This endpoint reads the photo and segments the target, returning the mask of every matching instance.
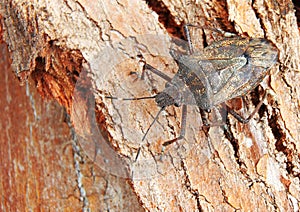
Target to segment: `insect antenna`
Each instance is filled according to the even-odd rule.
[[[126,100],[124,101],[139,100],[152,99],[156,98],[157,95],[152,96],[137,97],[129,98],[123,98],[112,96],[104,96],[104,98],[118,100]],[[142,140],[143,142],[146,137],[150,129],[153,125],[162,111],[166,108],[164,107],[162,107],[159,112],[158,112],[150,125],[146,131],[146,132],[143,137]],[[140,153],[141,149],[141,147],[139,147],[137,153],[136,158],[135,156],[135,161],[137,161],[137,159]]]
[[[143,142],[146,137],[150,129],[158,118],[158,117],[163,110],[165,110],[165,107],[162,107],[156,115],[152,122],[145,133],[142,139]]]
[[[155,96],[151,96],[139,97],[127,98],[123,98],[111,96],[105,96],[105,98],[119,100],[141,100],[148,99],[152,99],[156,97],[156,94]]]
[[[140,100],[151,99],[156,98],[157,95],[152,96],[139,97],[127,98],[122,98],[111,96],[105,96],[105,98],[117,100]],[[143,142],[146,137],[149,131],[158,118],[158,117],[160,114],[165,108],[166,107],[162,107],[159,112],[158,112],[150,125],[146,131],[142,139]]]

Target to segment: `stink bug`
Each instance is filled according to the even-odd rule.
[[[166,80],[167,82],[163,91],[152,97],[128,98],[123,100],[139,100],[149,98],[154,98],[157,105],[161,108],[146,131],[142,140],[144,140],[151,127],[155,122],[160,113],[168,106],[173,105],[177,107],[182,106],[182,115],[180,135],[176,138],[169,141],[164,142],[163,147],[177,140],[184,138],[185,134],[187,110],[187,105],[194,105],[198,107],[202,116],[203,124],[209,126],[204,116],[204,112],[209,112],[213,107],[221,104],[233,98],[243,96],[255,88],[265,77],[268,74],[270,67],[276,63],[278,53],[276,47],[271,44],[268,40],[261,38],[246,38],[234,35],[212,43],[206,47],[201,51],[194,50],[191,40],[188,27],[197,27],[192,25],[185,25],[184,30],[188,43],[188,54],[183,54],[173,50],[169,52],[178,65],[179,69],[173,78],[171,78],[149,64],[145,63],[144,70],[148,70]],[[261,100],[257,107],[246,120],[228,107],[228,112],[234,116],[239,121],[246,124],[261,105]],[[107,96],[106,98],[119,99],[115,97]],[[217,31],[225,35],[225,32]]]

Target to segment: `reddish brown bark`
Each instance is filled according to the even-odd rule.
[[[12,62],[12,69],[22,82],[28,77],[30,94],[25,92],[25,87],[3,89],[1,107],[8,108],[8,112],[3,114],[1,146],[2,173],[1,182],[4,208],[9,209],[25,208],[78,210],[82,208],[96,210],[141,210],[141,206],[148,211],[189,211],[202,210],[231,211],[239,209],[245,211],[291,211],[299,208],[299,132],[300,126],[299,113],[299,33],[293,3],[288,0],[243,2],[231,0],[223,1],[172,1],[121,1],[115,2],[55,1],[26,1],[26,5],[18,1],[6,1],[0,6],[3,17],[4,39],[9,46]],[[185,22],[217,28],[251,37],[265,37],[276,45],[279,51],[279,59],[263,87],[271,90],[260,112],[245,126],[229,116],[228,125],[233,137],[226,136],[220,127],[211,127],[208,137],[200,128],[199,115],[190,109],[188,116],[188,126],[185,140],[171,145],[161,154],[162,143],[178,134],[180,129],[180,110],[170,107],[150,131],[146,143],[140,141],[158,109],[154,101],[140,102],[112,102],[102,97],[101,92],[124,97],[149,95],[162,88],[164,81],[154,77],[154,86],[148,81],[135,80],[136,75],[129,73],[136,72],[139,76],[141,69],[139,51],[148,63],[170,75],[176,73],[176,65],[168,53],[168,35],[183,39],[183,33],[179,30]],[[36,90],[45,98],[54,100],[64,106],[72,118],[78,138],[72,138],[73,134],[65,120],[62,109],[54,103],[46,103],[37,96]],[[259,97],[258,88],[244,98],[248,113],[252,110]],[[192,35],[196,46],[201,48],[203,36],[196,29]],[[125,162],[135,169],[124,175]],[[142,147],[139,158],[135,161],[138,148]],[[25,122],[11,122],[18,117]],[[210,36],[206,34],[206,41],[211,43]],[[2,85],[13,86],[5,80]],[[16,199],[20,200],[18,205],[12,205]],[[7,75],[6,79],[13,79],[12,75]],[[25,104],[21,111],[19,104]],[[5,59],[3,66],[9,63]]]

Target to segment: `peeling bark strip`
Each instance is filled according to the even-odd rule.
[[[35,59],[34,64],[35,62],[35,67],[31,72],[31,77],[35,83],[38,91],[43,97],[50,99],[55,99],[63,106],[68,109],[72,106],[72,98],[74,91],[74,87],[81,70],[83,58],[80,52],[74,50],[66,51],[56,46],[52,46],[48,45]]]
[[[217,28],[254,38],[264,38],[274,43],[279,50],[279,63],[272,69],[270,79],[263,85],[273,90],[273,95],[269,95],[256,118],[246,125],[241,125],[231,118],[228,123],[231,135],[226,137],[218,127],[210,129],[208,140],[195,124],[199,121],[187,120],[194,124],[188,127],[187,139],[183,142],[174,145],[159,157],[155,156],[165,138],[177,133],[180,125],[178,110],[170,108],[160,121],[160,129],[164,134],[157,134],[148,138],[152,145],[145,149],[143,157],[153,158],[152,162],[140,167],[136,167],[135,171],[154,177],[129,179],[131,187],[144,209],[150,211],[232,211],[236,210],[251,211],[299,211],[300,189],[299,177],[300,163],[299,156],[300,142],[300,115],[299,106],[300,90],[299,63],[300,41],[294,7],[292,0],[260,0],[240,2],[236,0],[218,1],[185,1],[181,0],[139,1],[124,0],[116,1],[50,1],[40,0],[20,1],[6,0],[1,3],[1,13],[3,17],[4,39],[8,44],[13,62],[13,69],[19,78],[33,77],[43,95],[54,98],[71,111],[72,91],[80,74],[83,60],[94,75],[87,73],[93,90],[106,90],[110,88],[112,92],[123,92],[125,88],[134,87],[130,73],[142,71],[138,64],[139,58],[126,42],[133,43],[146,53],[147,62],[168,74],[172,75],[174,65],[167,54],[158,54],[167,41],[140,39],[146,35],[183,36],[178,27],[185,23],[189,23]],[[148,116],[155,112],[156,105],[133,104],[114,112],[120,105],[110,105],[97,95],[95,106],[91,108],[107,134],[113,151],[125,158],[130,158],[137,150],[135,140],[149,124]],[[112,178],[100,171],[96,173],[85,171],[85,176],[93,176],[95,180],[82,181],[83,186],[94,185],[85,189],[88,206],[91,210],[140,210],[132,194],[117,183],[115,188],[109,185],[113,182]],[[109,56],[104,60],[98,61],[94,59],[107,50],[108,45],[125,57],[117,64],[111,65],[118,58]],[[192,38],[200,47],[210,42],[211,35],[205,32],[200,36],[196,30],[192,34]],[[257,102],[258,88],[244,99],[250,111]],[[86,148],[85,152],[97,152],[97,139],[93,139]],[[155,87],[148,86],[148,90],[137,90],[137,94],[148,94],[160,86],[154,77]],[[84,132],[93,132],[95,125],[87,123]],[[87,159],[83,159],[82,170],[91,170],[86,166]],[[78,106],[85,110],[86,101],[81,101]],[[118,126],[113,122],[117,116],[121,120]],[[106,185],[98,183],[99,178],[105,179]],[[76,120],[77,127],[86,119]],[[137,81],[143,89],[148,84]],[[133,134],[132,138],[125,136],[128,132]],[[133,123],[126,128],[131,117]],[[196,117],[191,110],[188,116]],[[104,193],[93,193],[98,189]],[[104,198],[106,205],[100,203]],[[129,131],[134,127],[139,130]],[[31,190],[40,189],[32,186]],[[74,171],[74,182],[77,175]],[[98,158],[105,162],[104,158]],[[121,115],[126,112],[127,116]]]
[[[34,2],[30,2],[24,7],[16,3],[12,2],[11,3],[3,4],[2,9],[4,16],[5,37],[11,52],[13,52],[12,57],[12,66],[16,75],[23,84],[30,74],[35,83],[38,90],[43,97],[56,99],[59,103],[68,109],[71,107],[71,102],[74,86],[81,70],[81,65],[83,61],[83,58],[80,52],[81,51],[65,49],[55,45],[55,41],[52,40],[46,35],[41,27],[39,11],[36,11],[34,7]]]

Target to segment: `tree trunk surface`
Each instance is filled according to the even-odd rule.
[[[1,37],[8,44],[9,56],[5,46],[1,46],[1,62],[3,69],[1,100],[1,167],[1,207],[3,211],[31,210],[40,211],[186,211],[298,211],[300,198],[300,162],[299,158],[300,140],[300,87],[299,62],[300,42],[294,3],[288,0],[222,1],[187,1],[183,0],[139,1],[128,0],[112,1],[18,1],[8,0],[1,3]],[[227,102],[245,117],[252,112],[267,89],[267,96],[261,108],[247,124],[242,124],[229,114],[227,122],[218,123],[221,113],[215,107],[209,114],[212,123],[209,129],[202,128],[202,119],[196,106],[188,105],[185,138],[163,147],[164,142],[179,136],[181,128],[181,107],[170,106],[156,117],[160,109],[152,98],[136,101],[106,98],[110,96],[122,98],[153,96],[164,89],[166,78],[174,76],[179,69],[168,51],[173,48],[184,48],[187,44],[182,28],[186,22],[200,27],[190,29],[192,41],[196,50],[223,37],[212,29],[220,29],[237,34],[242,37],[265,38],[274,44],[279,51],[277,63],[270,69],[270,73],[261,84],[243,97]],[[160,77],[148,71],[142,76],[144,63],[150,64],[169,77]]]

